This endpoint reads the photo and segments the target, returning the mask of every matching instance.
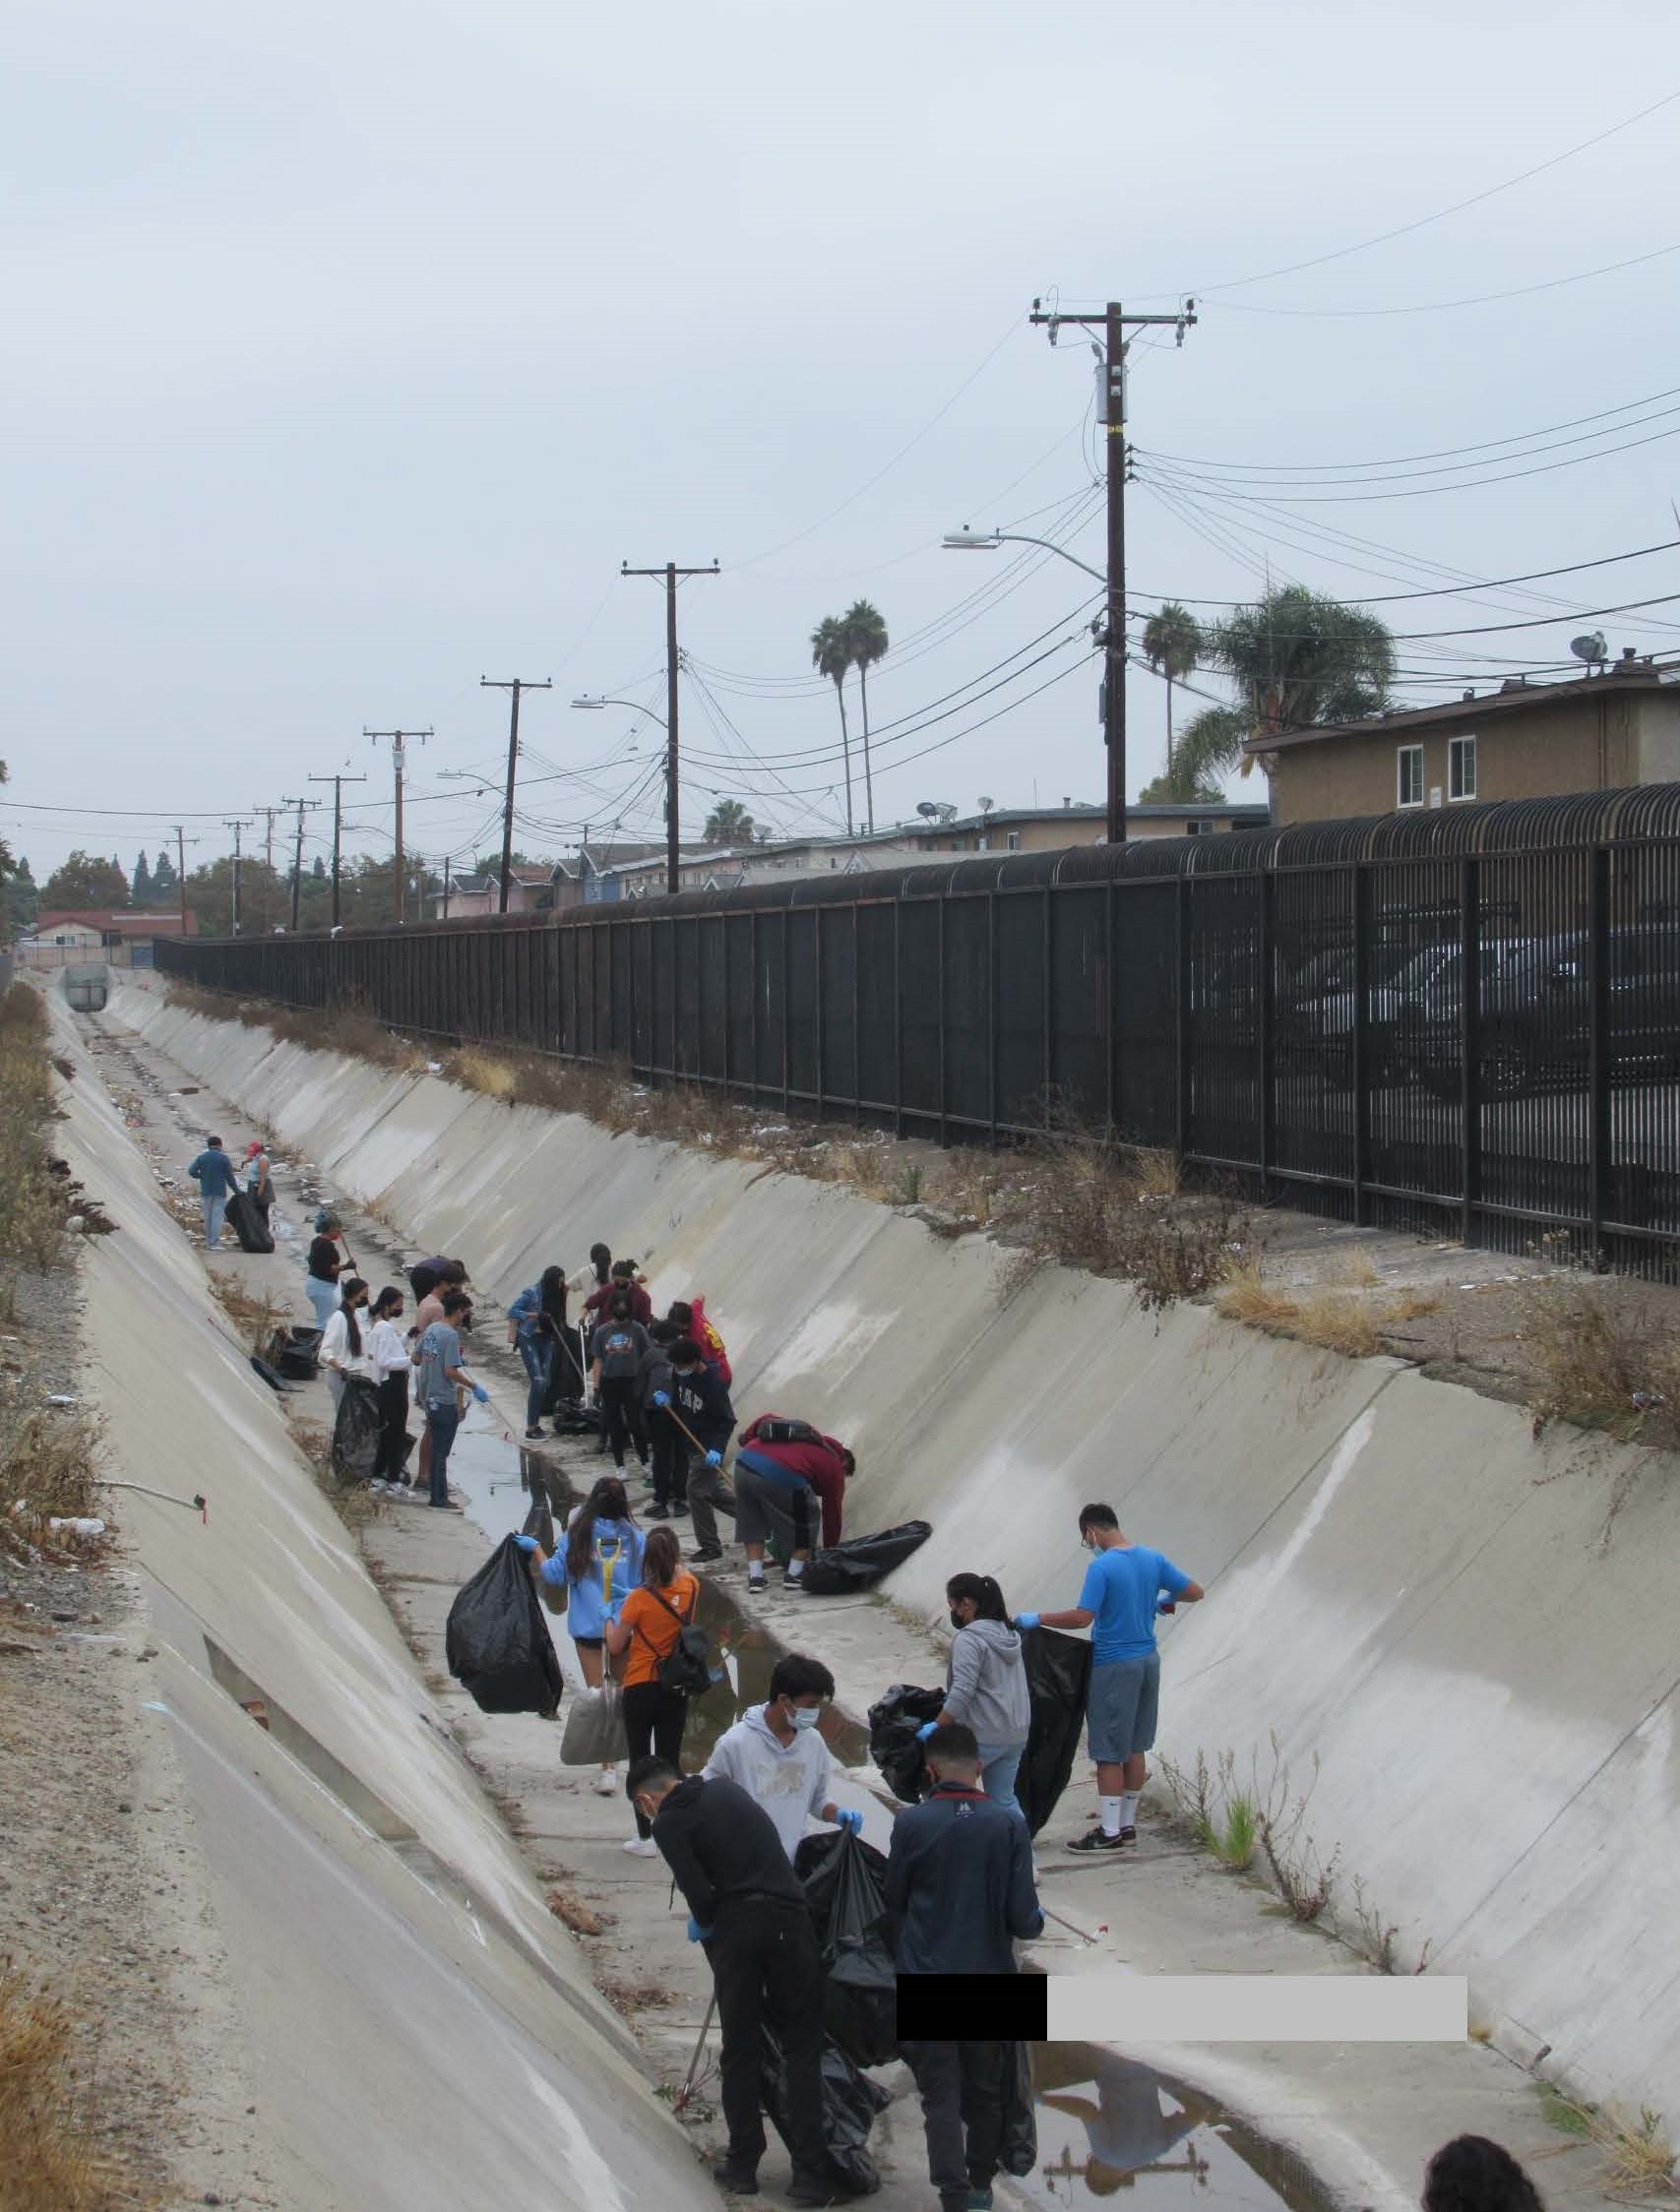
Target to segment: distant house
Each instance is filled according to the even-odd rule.
[[[153,968],[156,940],[195,934],[195,922],[190,910],[184,920],[177,909],[104,911],[69,910],[40,912],[31,934],[20,939],[13,950],[21,966],[57,967],[102,960],[111,965]]]
[[[1603,673],[1542,684],[1517,679],[1480,698],[1470,691],[1452,704],[1395,711],[1357,722],[1254,735],[1245,748],[1269,775],[1273,818],[1278,825],[1444,807],[1475,800],[1519,799],[1680,780],[1680,669],[1629,653]]]
[[[607,872],[624,863],[636,862],[657,853],[663,864],[664,844],[642,840],[591,842],[560,861],[519,865],[511,871],[507,912],[512,915],[553,911],[621,894],[614,879],[609,889]],[[427,894],[428,918],[442,920],[497,914],[501,909],[499,868],[452,878],[446,894],[442,888]]]

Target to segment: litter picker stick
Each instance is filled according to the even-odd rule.
[[[706,2043],[716,2007],[716,1999],[715,1992],[706,2012],[683,2086],[673,2101],[673,2111],[680,2113],[685,2109],[694,2089]]]

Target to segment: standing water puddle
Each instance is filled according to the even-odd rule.
[[[476,1407],[465,1419],[450,1456],[449,1479],[467,1502],[467,1517],[495,1541],[522,1530],[535,1498],[546,1496],[557,1531],[582,1497],[556,1456],[525,1448],[493,1414]],[[725,1675],[706,1695],[691,1700],[683,1748],[685,1766],[702,1764],[720,1735],[768,1697],[771,1672],[787,1649],[714,1582],[702,1576],[698,1619],[720,1656]],[[824,1712],[820,1730],[837,1759],[847,1767],[863,1767],[868,1761],[868,1732],[830,1708]],[[563,1615],[550,1623],[569,1688],[582,1688],[582,1677]],[[642,1527],[656,1525],[649,1514],[636,1514]],[[686,1523],[674,1522],[679,1537],[686,1537]]]
[[[1195,2196],[1262,2212],[1322,2212],[1328,2200],[1308,2170],[1293,2154],[1262,2139],[1193,2088],[1112,2052],[1088,2043],[1032,2046],[1038,2147],[1037,2165],[1020,2185],[1039,2202],[1080,2208],[1127,2189],[1134,2204],[1150,2203],[1161,2212],[1181,2212]]]

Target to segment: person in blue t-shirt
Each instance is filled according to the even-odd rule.
[[[1205,1590],[1159,1552],[1127,1540],[1110,1505],[1095,1503],[1082,1508],[1079,1523],[1082,1544],[1095,1556],[1087,1571],[1077,1607],[1058,1612],[1017,1616],[1016,1628],[1091,1629],[1092,1659],[1087,1709],[1089,1748],[1097,1765],[1100,1824],[1066,1847],[1081,1854],[1117,1850],[1136,1843],[1136,1810],[1147,1772],[1146,1754],[1153,1746],[1157,1720],[1159,1662],[1154,1627],[1156,1615],[1202,1599]]]

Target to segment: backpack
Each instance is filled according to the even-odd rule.
[[[679,1623],[678,1633],[671,1650],[657,1662],[656,1678],[660,1687],[683,1696],[703,1694],[712,1685],[707,1632],[681,1614],[658,1592],[648,1585],[643,1585],[653,1599]],[[638,1629],[651,1649],[651,1640]]]
[[[788,1417],[767,1416],[761,1418],[757,1425],[757,1442],[769,1444],[821,1444],[824,1441],[821,1433],[811,1424],[800,1419]]]

